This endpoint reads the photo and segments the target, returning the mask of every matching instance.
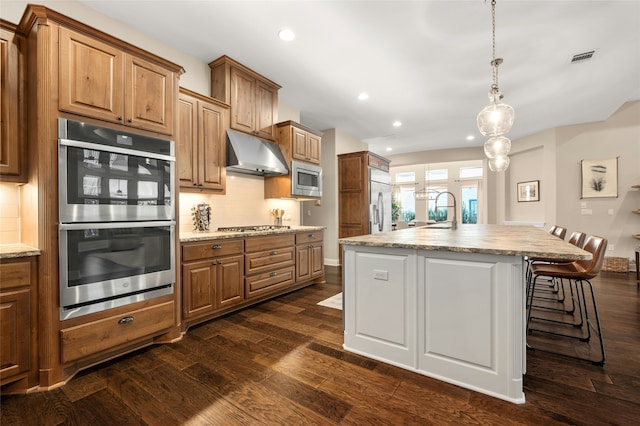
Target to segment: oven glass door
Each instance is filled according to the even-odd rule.
[[[175,283],[175,242],[174,238],[175,222],[171,221],[151,222],[84,224],[60,224],[60,286],[61,306],[67,308],[80,306],[132,294]]]
[[[59,148],[60,182],[60,222],[93,222],[119,220],[123,221],[140,220],[174,220],[174,210],[172,203],[174,161],[158,158],[135,151],[120,149],[116,151],[104,151],[105,146],[80,143],[71,146],[61,142]]]

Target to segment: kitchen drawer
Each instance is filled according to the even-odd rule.
[[[197,243],[183,244],[182,249],[182,261],[186,262],[196,260],[243,253],[243,240],[212,240],[207,242]]]
[[[297,233],[296,236],[296,245],[301,244],[305,244],[310,243],[319,242],[323,241],[323,231],[309,231],[311,232]]]
[[[245,250],[247,253],[252,252],[263,251],[271,249],[284,247],[293,246],[294,242],[294,234],[286,234],[282,235],[274,235],[259,237],[247,238],[245,242]]]
[[[113,348],[126,343],[168,329],[174,325],[174,302],[170,301],[161,304],[132,311],[126,314],[114,316],[85,324],[61,330],[62,362],[66,363]]]
[[[276,271],[268,272],[252,276],[245,277],[245,298],[256,297],[288,286],[294,284],[295,280],[295,266],[284,268]]]
[[[295,261],[294,256],[294,249],[292,245],[291,247],[277,248],[270,250],[252,253],[247,253],[245,256],[245,274],[248,275],[274,270],[289,266],[293,266]]]
[[[4,291],[5,290],[18,287],[29,286],[31,281],[31,261],[23,261],[25,262],[4,263],[0,265],[0,290]]]

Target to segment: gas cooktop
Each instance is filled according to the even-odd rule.
[[[258,225],[256,226],[240,226],[222,227],[218,227],[216,231],[227,232],[240,232],[261,231],[266,231],[284,229],[290,229],[290,226],[286,225]]]

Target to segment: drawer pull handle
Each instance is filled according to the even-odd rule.
[[[134,317],[132,316],[127,316],[122,318],[117,322],[120,324],[124,324],[131,323],[134,319]]]
[[[213,261],[212,264],[213,265],[217,265],[220,264],[216,261]]]
[[[221,245],[215,244],[213,246],[212,244],[212,249],[221,249],[222,247]]]
[[[309,234],[308,238],[309,237],[310,238],[314,238],[314,234]]]
[[[270,255],[276,255],[277,253],[277,251],[272,251],[271,250]]]
[[[270,275],[270,277],[274,277],[277,276],[277,272],[271,272]]]

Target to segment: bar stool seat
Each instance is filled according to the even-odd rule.
[[[539,292],[548,294],[535,296],[535,298],[549,301],[553,301],[561,303],[565,301],[565,297],[564,284],[562,279],[550,279],[546,287]],[[529,280],[531,276],[531,265],[539,263],[556,264],[570,263],[567,261],[554,258],[538,257],[532,257],[528,259],[527,272],[527,279]],[[567,241],[577,247],[582,248],[586,238],[586,234],[575,230]],[[572,305],[566,312],[573,312],[574,309]],[[547,308],[550,309],[558,309],[556,308]],[[573,292],[571,296],[573,300]],[[552,234],[554,233],[550,230]]]
[[[590,361],[598,365],[603,365],[605,360],[605,349],[593,286],[590,280],[599,274],[603,264],[607,243],[606,239],[595,236],[589,236],[583,248],[592,254],[592,260],[583,260],[566,263],[535,263],[531,265],[530,272],[527,282],[527,329],[529,333],[536,331],[580,340],[588,343],[592,337],[591,328],[595,330],[599,343],[601,355],[599,359],[595,360],[560,353],[555,351],[545,350],[567,356]],[[570,285],[575,287],[576,302],[579,318],[577,323],[572,312],[569,320],[547,320],[549,321],[572,327],[580,327],[581,335],[532,328],[532,319],[542,319],[532,316],[532,310],[537,308],[533,304],[534,294],[537,282],[542,277],[550,279],[567,279]],[[591,320],[585,294],[585,286],[589,291],[595,324]],[[536,349],[529,344],[529,348]]]

